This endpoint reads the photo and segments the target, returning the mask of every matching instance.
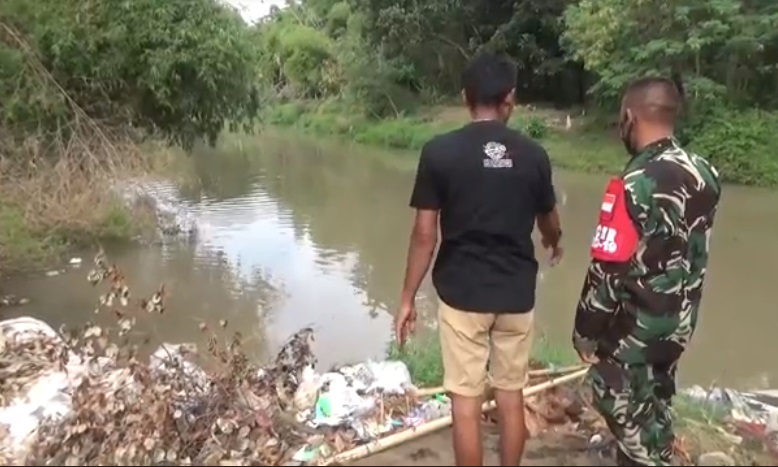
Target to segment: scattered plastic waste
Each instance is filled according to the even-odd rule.
[[[451,414],[451,405],[450,400],[448,397],[440,395],[435,395],[432,399],[425,402],[421,405],[417,407],[406,417],[405,421],[408,426],[417,426],[430,421],[447,416]]]
[[[699,386],[694,386],[682,391],[684,395],[705,404],[721,409],[729,410],[733,419],[742,421],[755,422],[766,424],[772,413],[778,412],[778,405],[773,405],[768,403],[769,397],[761,396],[757,393],[747,392],[741,392],[730,389],[722,388],[714,388],[707,390]]]
[[[756,440],[763,443],[766,449],[778,460],[778,399],[772,395],[772,391],[760,392],[741,392],[724,388],[714,388],[707,390],[699,386],[695,386],[681,392],[687,396],[715,408],[728,411],[738,435]]]
[[[69,264],[74,267],[79,267],[82,263],[82,258],[78,257],[74,257],[69,260]]]
[[[320,456],[320,451],[318,447],[304,446],[297,451],[294,455],[292,459],[294,461],[303,463],[307,462],[311,462],[317,460]]]

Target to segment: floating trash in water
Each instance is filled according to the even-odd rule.
[[[2,295],[0,298],[0,306],[20,306],[25,305],[29,303],[29,299],[16,297],[15,295]]]
[[[74,257],[70,259],[69,263],[71,266],[78,267],[82,264],[82,259],[78,257]]]
[[[129,206],[146,206],[152,209],[156,217],[159,240],[163,241],[170,238],[175,238],[181,240],[195,240],[199,229],[197,221],[193,211],[186,202],[179,197],[175,188],[172,184],[160,181],[151,182],[136,180],[115,187],[117,191]]]

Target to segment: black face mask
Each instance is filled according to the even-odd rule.
[[[620,136],[627,152],[631,156],[635,156],[638,151],[635,147],[632,141],[632,135],[634,127],[634,120],[625,115],[622,119],[620,123]]]

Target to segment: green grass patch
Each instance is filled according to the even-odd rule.
[[[430,107],[418,113],[385,119],[368,118],[352,111],[336,100],[287,103],[269,107],[265,112],[265,121],[272,125],[289,127],[320,137],[339,137],[355,142],[378,147],[418,151],[426,141],[436,135],[457,128],[469,120],[465,112],[460,106]],[[768,148],[775,146],[778,123],[778,113],[732,111],[704,116],[702,124],[687,124],[679,129],[679,136],[685,141],[691,136],[690,149],[706,157],[716,166],[724,182],[758,186],[778,186],[778,160]],[[599,115],[580,117],[570,130],[564,129],[561,121],[563,112],[546,109],[517,109],[509,124],[544,144],[555,167],[583,172],[612,174],[620,172],[628,161],[622,142],[615,136],[610,117],[604,119]]]
[[[722,425],[726,420],[729,415],[728,411],[718,405],[706,403],[682,394],[679,394],[673,398],[673,409],[680,424],[682,424],[686,421],[690,421],[699,422],[707,424]]]
[[[53,233],[42,235],[31,228],[25,220],[23,210],[19,207],[7,202],[0,202],[0,258],[3,270],[12,270],[38,266],[61,250],[65,243],[63,237]]]
[[[354,115],[328,100],[322,103],[308,102],[298,102],[282,104],[268,109],[265,114],[265,121],[271,125],[294,128],[308,134],[325,137],[338,137],[362,144],[378,147],[417,151],[429,140],[436,135],[458,128],[468,120],[462,109],[449,107],[434,108],[425,113],[380,120]],[[591,125],[575,130],[566,131],[549,124],[543,115],[517,112],[510,122],[510,126],[519,129],[543,144],[555,166],[573,170],[597,173],[621,171],[627,160],[621,144],[603,131],[593,130]]]
[[[394,341],[390,344],[387,357],[392,360],[398,360],[404,362],[408,368],[415,385],[419,387],[433,387],[442,385],[443,377],[443,369],[439,336],[436,332],[423,332],[413,337],[401,350]],[[531,356],[532,361],[545,367],[564,366],[577,362],[574,350],[563,347],[552,345],[543,335],[535,339]]]
[[[0,203],[0,268],[5,272],[39,269],[64,254],[70,249],[89,246],[98,241],[128,241],[148,231],[153,227],[155,221],[152,213],[142,209],[133,210],[123,204],[119,199],[104,200],[103,210],[88,223],[80,224],[76,222],[59,226],[55,228],[37,229],[25,218],[23,208],[8,202]]]
[[[395,340],[391,342],[388,352],[388,359],[402,361],[408,367],[413,383],[418,387],[434,387],[442,385],[443,379],[443,370],[440,341],[437,333],[429,332],[416,335],[400,350]]]

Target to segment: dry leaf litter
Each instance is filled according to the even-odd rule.
[[[441,394],[419,399],[405,364],[396,361],[368,362],[320,374],[315,371],[316,360],[312,352],[313,330],[307,327],[294,334],[280,350],[272,365],[261,367],[251,362],[242,350],[239,332],[226,342],[211,336],[206,354],[218,363],[205,365],[192,344],[164,344],[145,360],[127,336],[138,320],[164,312],[165,286],[134,306],[124,277],[115,266],[109,266],[102,252],[96,256],[87,280],[95,286],[108,283],[108,292],[100,296],[96,312],[113,312],[118,322],[118,337],[98,326],[88,325],[72,332],[56,331],[43,322],[29,317],[0,321],[0,465],[293,465],[321,463],[329,457],[375,439],[450,414],[449,400]],[[527,399],[527,418],[532,436],[550,428],[606,435],[607,429],[589,409],[578,391],[568,386],[556,388]]]

